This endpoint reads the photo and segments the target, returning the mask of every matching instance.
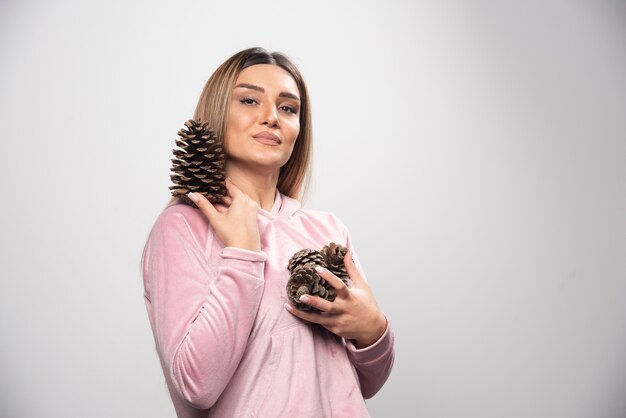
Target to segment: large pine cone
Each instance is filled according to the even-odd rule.
[[[345,283],[349,277],[344,262],[344,257],[348,250],[347,248],[342,245],[332,242],[328,245],[324,246],[320,252],[324,258],[327,269],[333,273]]]
[[[304,249],[295,253],[290,259],[288,263],[288,269],[292,274],[295,269],[309,263],[324,265],[324,257],[319,251],[310,249]]]
[[[180,198],[182,202],[192,206],[196,206],[187,195],[190,191],[201,193],[212,203],[220,201],[227,193],[224,170],[225,156],[222,145],[213,130],[209,128],[207,123],[201,124],[191,119],[184,123],[188,129],[181,129],[178,133],[181,139],[177,139],[176,144],[182,149],[178,150],[174,149],[173,153],[176,158],[171,160],[173,164],[171,170],[174,174],[170,175],[174,185],[169,187],[173,196]]]
[[[299,299],[303,294],[307,294],[319,297],[329,301],[334,301],[336,294],[336,290],[315,272],[315,263],[308,263],[297,268],[291,275],[286,288],[288,298],[296,308],[305,311],[312,311],[319,312],[320,310],[309,305],[302,303]]]

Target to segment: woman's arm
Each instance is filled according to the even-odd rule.
[[[207,259],[182,210],[169,208],[159,218],[151,231],[146,247],[143,267],[146,302],[157,349],[164,371],[171,380],[178,396],[195,408],[204,409],[211,407],[218,398],[236,370],[245,349],[261,298],[264,284],[264,263],[267,258],[266,253],[234,247],[225,247],[220,251],[218,265],[209,265]]]
[[[331,302],[317,296],[306,295],[301,297],[300,301],[316,308],[321,312],[300,311],[287,302],[284,307],[292,314],[304,320],[322,325],[326,329],[342,338],[350,360],[358,375],[363,397],[369,399],[377,393],[386,381],[391,371],[394,360],[394,336],[389,325],[389,318],[379,309],[357,256],[353,252],[351,238],[345,225],[335,217],[334,221],[343,235],[348,251],[344,257],[344,262],[351,284],[347,284],[325,268],[320,268],[317,273],[336,289],[336,298]]]
[[[385,330],[380,338],[372,344],[366,347],[357,349],[353,341],[349,339],[343,339],[349,357],[357,372],[361,386],[361,391],[364,398],[369,399],[375,395],[382,387],[387,380],[391,372],[395,358],[394,343],[394,333],[390,326],[389,318],[383,313],[386,320],[386,325]],[[337,221],[344,233],[347,248],[349,249],[360,277],[367,283],[367,278],[363,268],[355,251],[350,233],[347,227],[342,221],[337,218]]]
[[[360,381],[362,394],[365,399],[369,399],[375,395],[382,387],[387,380],[391,372],[395,358],[394,345],[394,334],[390,326],[389,318],[383,313],[386,320],[386,327],[381,337],[371,345],[365,348],[357,349],[353,341],[345,338],[343,340],[347,350],[348,356],[355,368]],[[362,266],[359,261],[358,257],[354,251],[350,235],[346,227],[346,247],[350,250],[357,269],[361,274],[361,277],[367,282]]]
[[[369,399],[375,395],[382,387],[390,375],[393,365],[395,356],[394,351],[394,334],[390,327],[388,317],[385,315],[387,322],[386,328],[382,336],[376,342],[369,346],[361,349],[357,349],[352,341],[343,339],[350,360],[356,369],[360,384],[362,394],[365,399]]]

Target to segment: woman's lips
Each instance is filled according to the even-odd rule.
[[[256,141],[261,143],[262,144],[276,146],[280,144],[280,139],[275,135],[273,135],[269,133],[263,132],[264,133],[257,134],[252,136]]]
[[[253,137],[256,141],[261,143],[264,144],[274,146],[278,146],[279,144],[277,141],[270,139],[262,137]]]

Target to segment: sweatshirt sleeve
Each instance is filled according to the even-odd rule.
[[[361,349],[357,349],[351,340],[344,340],[348,355],[357,372],[361,386],[361,391],[364,398],[369,399],[373,397],[382,387],[390,375],[394,361],[394,334],[390,327],[387,315],[383,313],[387,321],[386,329],[382,336],[373,344],[367,347]]]
[[[382,335],[376,342],[369,346],[361,349],[357,349],[351,340],[343,339],[349,358],[356,370],[360,382],[362,395],[366,399],[372,398],[382,387],[387,380],[391,372],[395,358],[394,345],[394,334],[390,326],[390,322],[388,316],[383,312],[387,323],[385,331]],[[367,283],[367,280],[364,271],[353,246],[349,231],[344,224],[344,228],[346,239],[346,246],[350,249],[357,268],[363,276]]]
[[[264,267],[267,254],[262,251],[257,252],[235,247],[224,247],[219,254],[219,264],[210,265],[185,216],[179,211],[168,211],[159,217],[150,234],[145,250],[143,268],[146,299],[157,350],[166,378],[172,382],[176,394],[190,406],[200,409],[210,408],[218,398],[236,370],[245,349],[260,302],[264,285]]]

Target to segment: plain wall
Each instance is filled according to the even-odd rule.
[[[310,88],[315,136],[314,185],[304,207],[332,211],[347,224],[379,305],[389,315],[396,337],[396,363],[387,384],[368,404],[373,417],[588,418],[624,418],[626,407],[626,6],[618,1],[489,2],[485,1],[345,1],[289,2],[27,1],[5,0],[0,3],[0,121],[3,203],[1,207],[0,372],[0,417],[174,417],[159,362],[145,309],[139,264],[146,236],[169,197],[171,154],[178,131],[192,114],[205,81],[221,62],[244,47],[259,46],[289,54],[300,67]]]

